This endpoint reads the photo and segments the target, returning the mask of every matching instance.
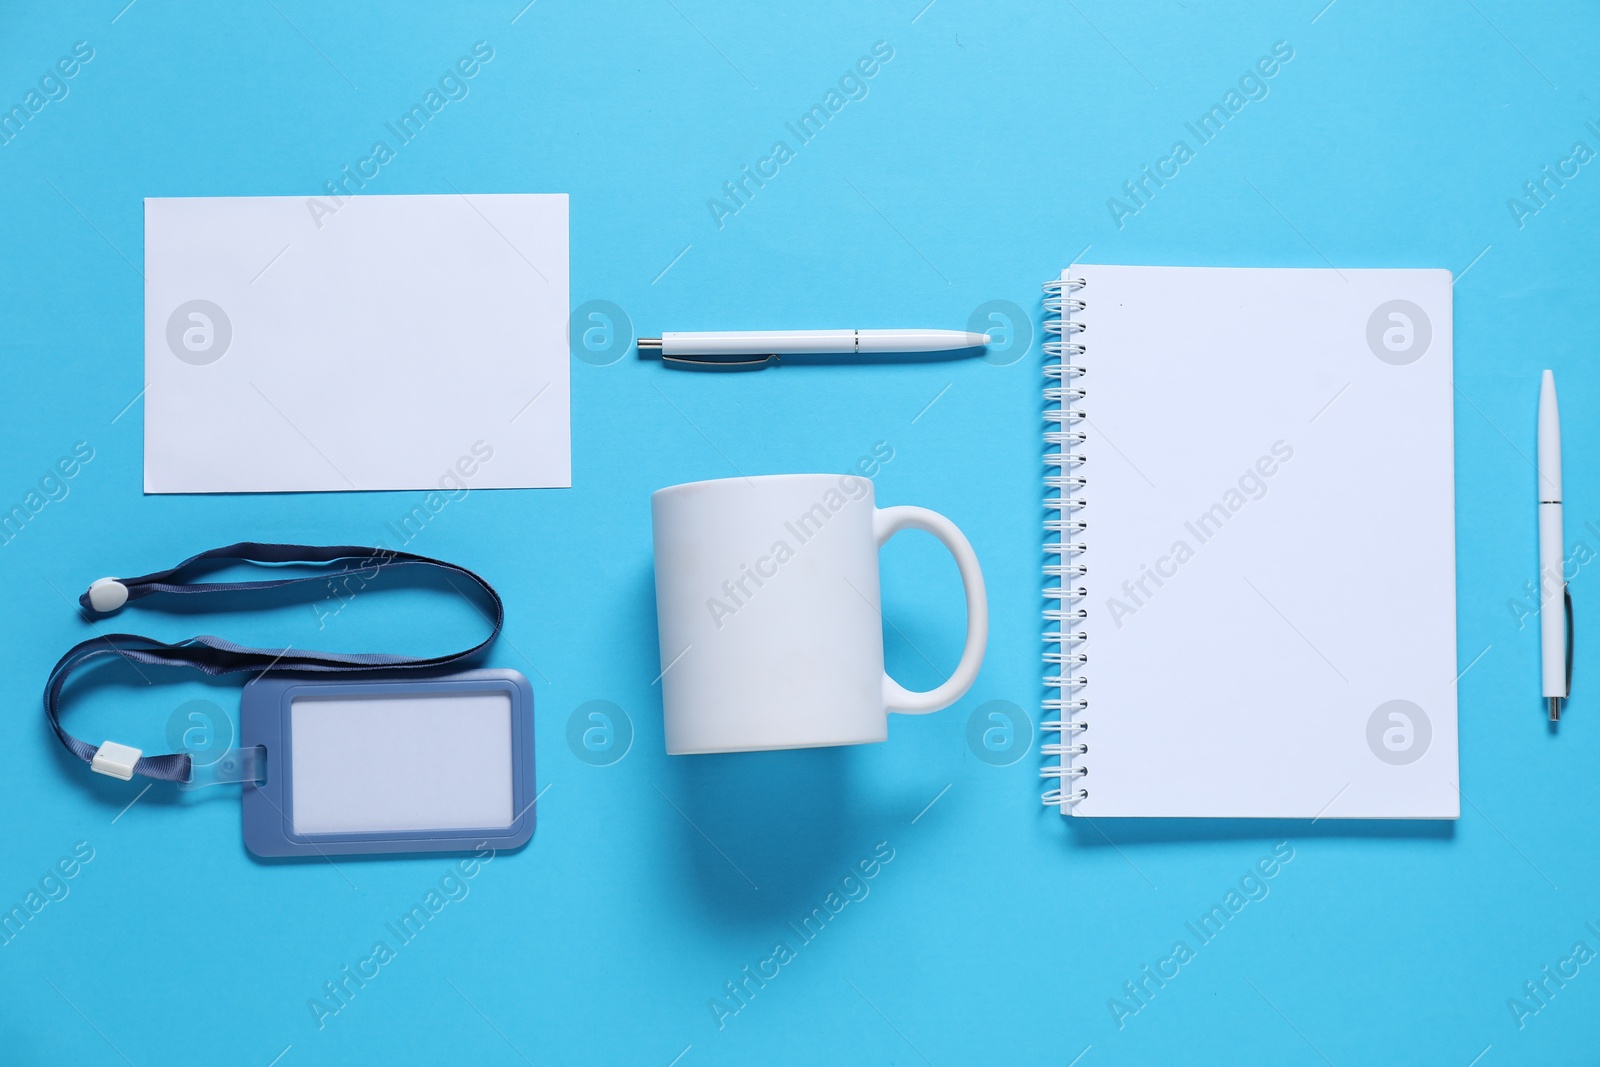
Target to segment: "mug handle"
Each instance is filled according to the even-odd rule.
[[[985,652],[988,633],[988,613],[985,587],[978,560],[968,540],[955,524],[939,513],[916,506],[894,506],[875,510],[872,523],[877,544],[880,548],[897,532],[908,529],[922,530],[935,536],[953,556],[959,569],[966,600],[967,628],[964,649],[956,669],[944,683],[929,691],[908,691],[884,673],[884,703],[888,711],[919,714],[936,711],[951,705],[964,695],[976,679]]]

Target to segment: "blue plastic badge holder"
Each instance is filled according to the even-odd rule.
[[[246,685],[241,702],[241,746],[206,768],[194,768],[195,781],[243,781],[243,826],[246,847],[258,857],[322,857],[345,854],[444,852],[518,848],[529,840],[536,824],[532,689],[525,677],[513,670],[484,669],[431,677],[401,672],[336,677],[313,674],[265,674]]]

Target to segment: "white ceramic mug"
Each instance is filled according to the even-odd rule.
[[[986,596],[978,560],[964,534],[943,515],[918,507],[875,508],[873,482],[851,475],[808,474],[737,478],[689,483],[659,490],[652,495],[655,571],[667,750],[671,755],[847,745],[887,740],[887,712],[934,712],[957,701],[977,678],[989,629]],[[885,674],[878,550],[893,534],[904,529],[922,529],[938,538],[956,559],[965,593],[967,622],[964,650],[951,678],[929,692],[910,692]]]

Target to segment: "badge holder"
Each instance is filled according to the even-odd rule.
[[[130,634],[112,634],[76,645],[56,664],[45,691],[45,713],[62,744],[97,772],[128,781],[136,774],[194,789],[241,783],[245,843],[261,857],[325,857],[329,855],[510,849],[527,843],[535,826],[532,690],[517,671],[481,669],[444,673],[486,650],[503,626],[503,604],[493,588],[473,572],[439,560],[381,549],[241,543],[194,556],[172,569],[132,579],[100,579],[79,600],[87,614],[107,614],[149,594],[196,596],[253,591],[356,575],[368,583],[382,570],[433,566],[468,579],[492,609],[493,633],[463,652],[428,658],[247,648],[205,635],[172,645]],[[68,734],[59,721],[59,705],[66,680],[77,667],[104,655],[155,665],[188,667],[213,675],[254,672],[241,700],[241,746],[202,766],[186,752],[146,757],[139,749],[110,740],[94,747]],[[328,565],[333,572],[264,582],[190,583],[180,579],[228,563]]]

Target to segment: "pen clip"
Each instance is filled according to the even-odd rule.
[[[1566,667],[1566,694],[1570,700],[1574,644],[1573,608],[1569,588],[1565,582],[1563,588],[1564,605],[1566,626],[1566,649],[1565,653]]]
[[[673,363],[700,368],[717,369],[763,367],[772,361],[780,361],[779,355],[773,354],[748,359],[732,360],[693,356],[663,354],[660,358],[663,363]]]

